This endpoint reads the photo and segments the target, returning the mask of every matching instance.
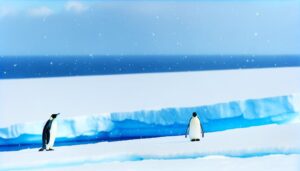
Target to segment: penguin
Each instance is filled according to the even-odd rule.
[[[193,112],[192,116],[190,120],[186,131],[185,138],[187,138],[187,134],[189,134],[189,137],[191,141],[200,141],[200,131],[202,135],[202,138],[204,138],[204,131],[201,123],[198,117],[196,112]]]
[[[56,136],[57,126],[56,117],[61,113],[56,113],[58,114],[52,114],[49,119],[44,126],[43,130],[42,139],[42,148],[38,150],[40,151],[44,151],[44,150],[48,151],[52,151],[54,150],[53,147],[55,140]]]

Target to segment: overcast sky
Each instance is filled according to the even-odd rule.
[[[109,55],[174,54],[300,54],[300,1],[288,0],[284,1],[274,0],[225,0],[207,1],[203,0],[193,1],[105,1],[52,1],[48,0],[38,1],[6,1],[0,0],[0,55]]]

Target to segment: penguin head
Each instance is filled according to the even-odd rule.
[[[196,111],[195,113],[194,111],[192,115],[194,116],[192,117],[194,117],[198,116],[197,115]]]
[[[53,114],[52,113],[51,118],[55,119],[60,113],[56,113],[58,114]]]

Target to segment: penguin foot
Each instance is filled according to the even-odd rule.
[[[50,148],[45,151],[54,151],[54,149]]]
[[[191,139],[192,142],[196,141],[200,141],[200,139]]]
[[[38,150],[40,151],[44,151],[46,149],[42,148],[40,149]]]

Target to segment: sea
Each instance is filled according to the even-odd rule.
[[[0,56],[0,79],[17,79],[36,78],[59,77],[79,76],[98,75],[132,74],[151,73],[179,72],[198,71],[223,70],[253,69],[264,68],[295,67],[300,67],[300,55],[137,55],[127,56],[121,55],[115,56],[107,55],[103,56],[99,55],[93,55],[81,56],[77,55],[59,56],[48,56],[42,55],[40,56]]]

